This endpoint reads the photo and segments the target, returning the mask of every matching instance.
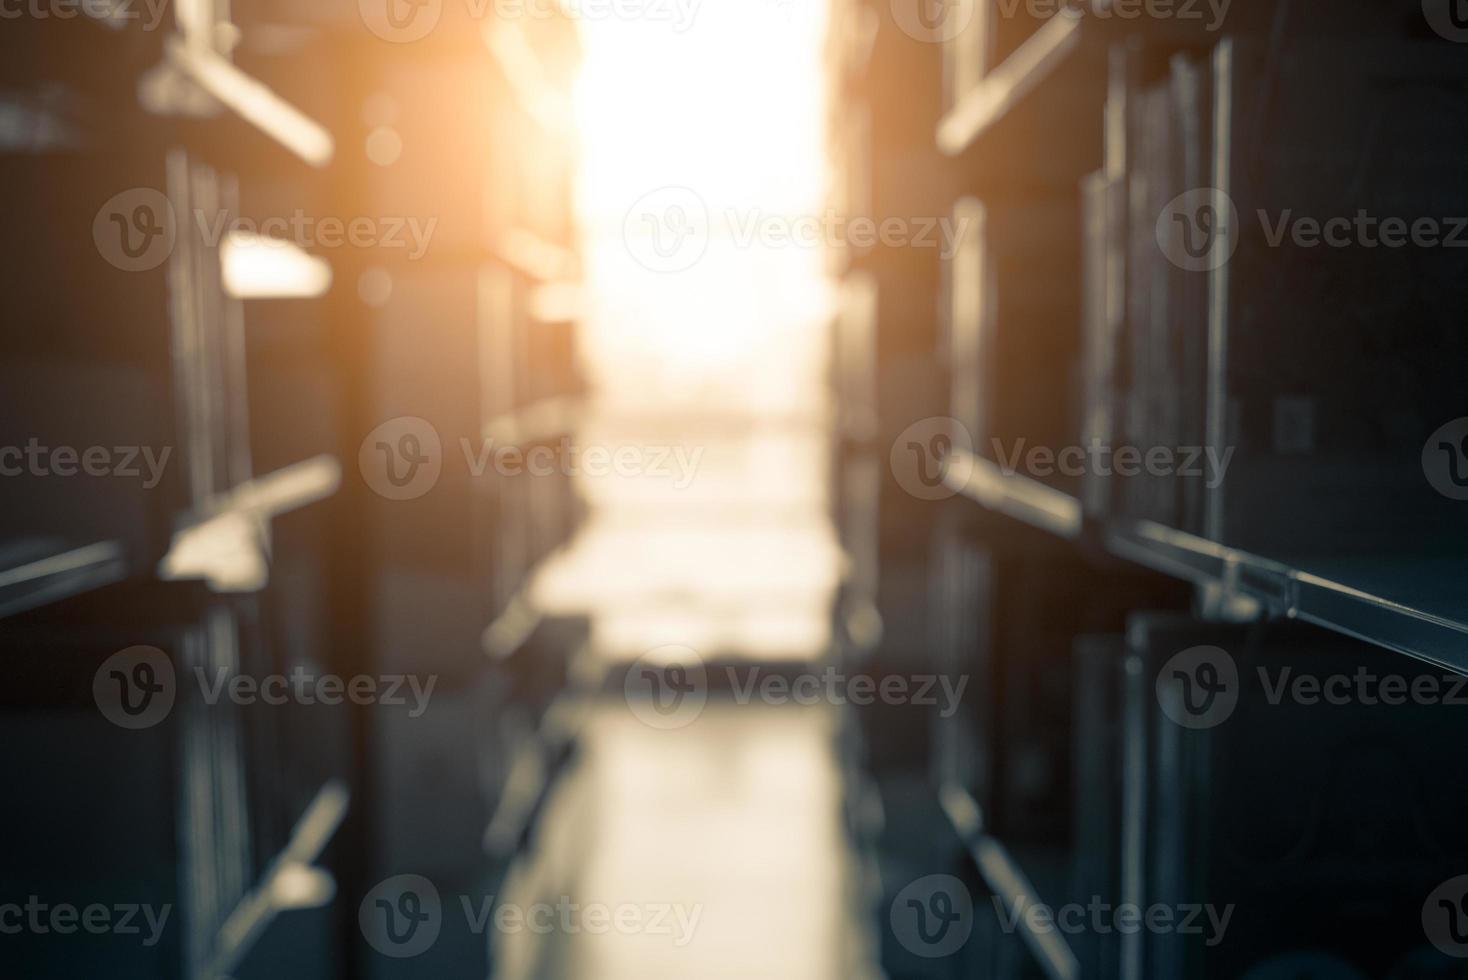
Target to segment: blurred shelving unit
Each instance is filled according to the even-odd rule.
[[[1433,832],[1384,831],[1384,820],[1444,820],[1460,802],[1432,792],[1456,768],[1433,751],[1446,717],[1418,704],[1370,710],[1273,709],[1247,667],[1468,673],[1458,558],[1467,525],[1450,486],[1461,448],[1435,433],[1462,413],[1461,266],[1447,249],[1320,248],[1279,236],[1262,216],[1377,214],[1411,219],[1461,213],[1466,203],[1454,174],[1468,159],[1456,97],[1468,84],[1468,61],[1431,23],[1443,4],[1236,3],[1226,12],[1127,16],[1123,4],[1016,5],[979,0],[950,5],[931,23],[900,4],[841,3],[832,88],[844,96],[832,129],[842,194],[865,200],[875,218],[949,216],[958,246],[944,258],[856,256],[840,265],[843,295],[883,298],[844,307],[833,332],[838,431],[833,481],[836,513],[877,513],[877,542],[843,519],[849,592],[869,596],[878,615],[880,663],[971,677],[969,704],[951,719],[902,719],[893,711],[861,729],[859,780],[883,783],[889,823],[867,827],[883,870],[884,899],[926,872],[956,873],[975,894],[1055,905],[1097,894],[1115,901],[1225,900],[1245,895],[1256,908],[1219,949],[1147,933],[1124,941],[1005,932],[975,907],[975,940],[928,971],[889,933],[888,966],[902,975],[1228,977],[1282,965],[1294,949],[1373,976],[1434,958],[1417,925],[1418,907],[1439,878],[1462,871],[1458,850]],[[1363,819],[1401,851],[1403,862],[1382,873],[1343,870],[1340,853],[1368,860],[1359,841],[1330,852],[1333,819],[1322,815],[1296,837],[1295,879],[1252,894],[1228,855],[1258,852],[1268,835],[1241,817],[1237,834],[1201,814],[1233,808],[1207,774],[1224,772],[1259,812],[1327,812],[1335,792],[1374,800]],[[1168,658],[1197,645],[1225,648],[1239,664],[1239,720],[1212,732],[1184,730],[1162,712]],[[1089,446],[1211,450],[1222,471],[1118,474],[1093,464],[1062,473],[1061,452]],[[915,502],[904,490],[894,439],[921,422],[953,498]],[[927,824],[892,834],[898,801],[916,793],[942,800],[932,813],[967,857],[957,860]],[[1375,737],[1392,762],[1321,783]],[[931,595],[881,598],[914,564],[923,551]],[[926,128],[925,146],[879,124],[900,100],[902,122]],[[917,299],[899,309],[883,299],[901,266]],[[900,389],[942,388],[941,405],[902,403]],[[914,186],[946,195],[936,212],[921,210]],[[1375,894],[1371,908],[1346,908],[1339,894]],[[1256,917],[1274,908],[1294,929],[1268,928]],[[1434,850],[1453,853],[1436,877],[1424,871]],[[1321,928],[1330,915],[1354,923],[1349,935]],[[872,657],[847,631],[847,650]]]
[[[567,467],[531,470],[529,453],[563,459],[576,437],[583,391],[575,336],[581,271],[570,207],[574,154],[568,92],[578,58],[575,25],[564,15],[509,20],[464,4],[418,11],[405,23],[374,20],[355,3],[263,4],[253,10],[262,40],[252,53],[283,91],[318,110],[343,135],[327,205],[340,215],[396,216],[419,222],[422,248],[356,250],[338,273],[331,358],[355,366],[345,401],[344,455],[383,425],[387,445],[408,433],[437,436],[442,468],[427,491],[410,499],[384,499],[362,481],[350,480],[353,545],[339,545],[363,624],[360,659],[375,669],[433,674],[438,682],[431,707],[419,717],[375,712],[361,716],[355,735],[367,765],[356,840],[364,857],[357,894],[392,874],[423,874],[444,890],[503,900],[502,887],[525,858],[529,824],[566,756],[562,705],[583,663],[586,623],[535,608],[532,585],[547,559],[567,544],[583,510]],[[398,961],[361,948],[352,972],[380,977],[417,975],[423,970],[494,969],[494,938],[454,921],[424,956]]]
[[[75,16],[8,19],[0,97],[0,158],[14,230],[6,245],[10,329],[4,339],[5,444],[18,450],[8,461],[0,631],[17,679],[5,695],[7,741],[30,746],[7,775],[7,839],[28,841],[27,854],[7,863],[7,886],[43,895],[68,880],[96,898],[171,907],[178,915],[156,943],[123,947],[102,940],[11,946],[6,959],[23,973],[206,977],[221,955],[242,971],[290,931],[300,964],[313,971],[330,968],[332,863],[323,856],[338,819],[317,826],[315,846],[290,866],[318,883],[308,894],[280,895],[247,934],[230,935],[225,923],[246,896],[268,886],[268,869],[290,850],[290,830],[324,792],[345,812],[347,758],[332,747],[331,726],[289,711],[270,717],[241,705],[203,705],[192,672],[282,672],[321,654],[306,635],[295,648],[277,643],[279,588],[271,573],[303,550],[293,533],[276,537],[272,522],[334,493],[340,469],[330,452],[273,461],[279,470],[257,476],[256,448],[273,434],[251,426],[245,300],[230,289],[224,244],[195,216],[237,212],[242,182],[236,158],[279,154],[304,170],[326,164],[333,148],[330,134],[230,61],[227,22],[211,4],[192,4],[148,25],[120,9],[95,4]],[[106,676],[100,667],[132,648],[154,648],[158,687],[120,691],[140,719],[132,731],[104,717],[100,692],[141,665],[122,662]],[[147,717],[154,695],[177,699],[158,719]],[[307,507],[299,518],[309,527],[320,513]]]
[[[977,504],[1067,540],[1080,541],[1086,535],[1119,558],[1250,602],[1249,614],[1302,620],[1430,662],[1458,673],[1468,673],[1464,644],[1468,629],[1465,608],[1443,584],[1457,580],[1460,570],[1457,561],[1429,558],[1415,562],[1389,558],[1383,562],[1327,558],[1318,562],[1273,560],[1219,544],[1202,537],[1146,520],[1111,520],[1087,528],[1080,499],[1019,474],[1005,474],[997,464],[957,450],[948,467],[956,490]]]
[[[124,977],[391,976],[431,967],[378,955],[363,942],[356,905],[375,881],[396,873],[423,873],[446,887],[494,894],[522,853],[530,818],[566,756],[585,674],[585,623],[535,611],[528,588],[542,563],[573,534],[582,511],[567,467],[526,473],[524,452],[574,441],[582,392],[576,346],[580,271],[570,212],[569,82],[577,60],[574,26],[564,16],[505,24],[472,18],[400,44],[357,5],[199,2],[165,6],[157,23],[99,3],[75,17],[7,20],[0,71],[0,160],[14,233],[6,244],[12,330],[0,341],[4,445],[129,451],[130,479],[60,459],[63,479],[21,456],[1,459],[11,494],[0,528],[0,631],[16,673],[0,721],[13,744],[48,744],[9,776],[6,833],[37,845],[4,876],[19,889],[65,879],[103,899],[171,905],[179,914],[158,945],[124,950],[100,941],[17,950],[14,968]],[[194,673],[261,677],[298,671],[344,677],[410,674],[437,682],[422,718],[381,705],[206,704]],[[155,726],[132,732],[108,723],[91,692],[107,657],[136,646],[158,649],[150,670],[173,673],[177,702]],[[404,416],[425,421],[440,437],[442,475],[418,500],[389,500],[373,492],[369,433]],[[447,931],[434,953],[446,964],[493,963],[488,937]],[[472,469],[477,452],[515,449],[521,467]],[[335,219],[343,236],[300,235]]]
[[[31,539],[19,538],[7,542],[4,569],[0,574],[0,615],[10,615],[120,581],[127,573],[126,558],[120,543],[109,541],[73,547],[58,539]]]

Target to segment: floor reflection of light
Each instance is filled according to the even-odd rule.
[[[608,709],[594,723],[595,744],[584,764],[600,817],[582,879],[588,895],[604,889],[633,902],[682,904],[697,915],[696,926],[682,947],[657,934],[576,938],[572,959],[575,975],[607,980],[664,976],[801,978],[807,980],[852,980],[854,973],[839,969],[847,922],[841,896],[847,887],[839,833],[839,787],[829,757],[831,715],[823,709],[778,709],[713,704],[677,739],[641,724],[624,711]]]

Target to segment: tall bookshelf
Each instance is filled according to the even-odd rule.
[[[1245,918],[1217,949],[1150,930],[1119,940],[997,925],[977,910],[978,964],[949,956],[917,975],[1236,976],[1260,965],[1353,969],[1368,975],[1450,961],[1424,930],[1420,910],[1436,883],[1462,871],[1455,844],[1427,826],[1457,811],[1452,764],[1434,751],[1452,709],[1422,703],[1331,713],[1314,704],[1271,702],[1256,678],[1275,664],[1323,675],[1360,670],[1435,678],[1466,670],[1455,557],[1464,527],[1457,484],[1461,261],[1410,229],[1463,210],[1453,173],[1468,155],[1453,98],[1468,81],[1468,62],[1440,4],[1234,4],[1219,23],[1113,4],[1017,5],[979,2],[945,6],[945,21],[914,21],[905,6],[846,4],[909,71],[845,59],[859,75],[836,144],[861,132],[855,121],[904,83],[941,103],[925,152],[903,156],[903,178],[950,193],[943,211],[966,229],[943,267],[939,309],[929,321],[877,312],[867,333],[933,337],[923,350],[948,393],[944,408],[892,420],[888,431],[938,416],[949,495],[900,520],[931,552],[925,632],[903,631],[891,658],[972,676],[966,715],[933,722],[929,755],[906,762],[907,782],[936,797],[968,859],[946,867],[978,895],[1059,906],[1097,894],[1140,903],[1236,899]],[[1238,668],[1236,717],[1196,731],[1177,724],[1166,710],[1173,656],[1198,646],[1224,649]],[[1267,852],[1269,835],[1238,812],[1240,792],[1266,815],[1303,807],[1316,816],[1296,827],[1293,877],[1262,889],[1237,858]],[[1396,247],[1336,222],[1335,245],[1320,238],[1329,219],[1358,213],[1398,223]],[[1073,451],[1135,446],[1134,476]],[[857,576],[879,580],[907,554],[883,543]],[[1337,811],[1342,793],[1366,800],[1359,840],[1336,839],[1353,820]],[[1351,908],[1328,884],[1371,899]],[[1400,858],[1364,872],[1382,846]],[[908,951],[888,936],[899,971]],[[1366,761],[1373,739],[1389,762]],[[865,731],[868,743],[908,735]],[[890,142],[854,164],[870,168]],[[879,339],[867,352],[886,371]],[[904,483],[895,463],[883,482]]]
[[[147,455],[133,453],[141,478],[91,474],[84,456],[42,473],[22,456],[0,532],[0,630],[16,671],[0,719],[13,744],[45,744],[8,777],[10,839],[37,842],[3,877],[18,889],[171,906],[176,914],[157,945],[118,946],[115,937],[17,947],[12,963],[29,975],[216,977],[413,975],[428,960],[394,961],[364,943],[357,906],[379,879],[406,871],[438,878],[442,888],[494,893],[523,857],[529,822],[566,752],[568,703],[585,624],[537,612],[529,586],[541,564],[575,533],[581,510],[570,476],[469,472],[459,445],[550,446],[574,439],[582,395],[575,332],[578,260],[570,208],[574,147],[563,116],[577,53],[569,20],[456,25],[407,44],[374,33],[356,4],[199,3],[170,6],[159,24],[106,16],[7,20],[0,97],[0,166],[6,167],[11,317],[4,341],[5,446],[141,447],[170,454],[145,487]],[[383,705],[236,704],[204,698],[195,673],[261,677],[298,670],[347,677],[410,672],[437,680],[429,710],[411,719]],[[371,433],[404,415],[427,420],[441,437],[441,477],[418,498],[391,500],[376,490]],[[114,673],[140,680],[172,677],[173,706],[135,731],[110,722],[103,692]],[[490,969],[494,950],[485,936],[445,936],[431,956]],[[417,255],[383,245],[411,217],[434,222]],[[371,219],[372,241],[349,232],[356,219]]]

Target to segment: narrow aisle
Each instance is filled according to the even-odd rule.
[[[711,704],[687,729],[665,732],[645,725],[620,702],[607,702],[597,711],[586,736],[584,753],[547,820],[543,852],[573,854],[563,865],[565,891],[578,906],[604,905],[627,916],[628,929],[559,931],[529,977],[577,980],[644,980],[649,977],[766,978],[773,980],[851,980],[862,975],[852,937],[862,934],[851,910],[850,864],[840,829],[840,791],[831,751],[831,714],[827,708],[785,708]]]
[[[536,881],[520,883],[530,900],[606,911],[610,927],[559,929],[538,944],[528,940],[506,958],[502,980],[644,980],[661,977],[860,980],[865,974],[853,863],[846,849],[833,707],[778,705],[731,693],[724,676],[820,660],[830,647],[830,608],[842,565],[828,507],[827,327],[831,296],[820,246],[739,230],[809,222],[825,203],[821,17],[788,19],[776,6],[720,0],[702,7],[696,24],[677,36],[615,21],[582,25],[585,60],[577,97],[586,159],[580,189],[587,290],[583,351],[595,394],[577,440],[583,447],[633,448],[641,466],[579,481],[591,512],[577,540],[546,572],[536,598],[543,607],[592,611],[592,651],[608,667],[607,691],[582,730],[578,756],[538,822]],[[709,678],[696,712],[671,727],[621,683],[630,663],[669,646],[688,652]],[[763,50],[767,70],[748,72],[751,50]]]

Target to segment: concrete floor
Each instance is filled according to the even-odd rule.
[[[572,924],[540,937],[522,935],[504,949],[501,979],[646,980],[650,977],[749,978],[776,980],[853,980],[873,974],[867,965],[867,930],[859,918],[855,869],[841,826],[839,773],[835,762],[831,709],[710,703],[696,721],[681,730],[660,730],[645,725],[619,700],[607,700],[593,713],[579,759],[548,809],[538,838],[535,880],[519,882],[517,902],[560,903]],[[603,906],[612,920],[624,915],[625,928],[593,928],[592,906]]]

